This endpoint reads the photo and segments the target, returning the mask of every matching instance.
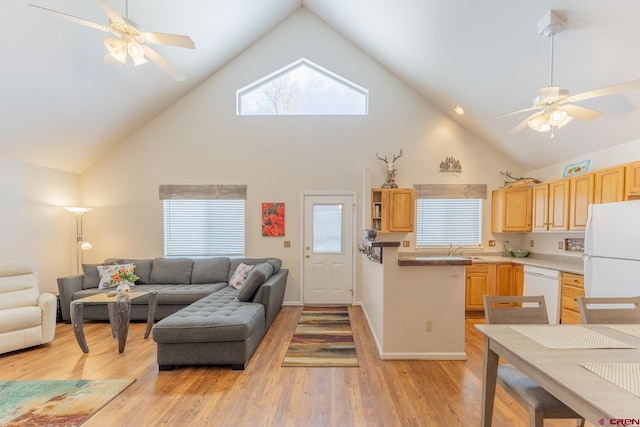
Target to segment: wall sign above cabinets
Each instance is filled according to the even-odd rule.
[[[446,158],[440,162],[440,167],[439,172],[447,172],[462,173],[462,167],[460,161],[456,159],[452,156]]]

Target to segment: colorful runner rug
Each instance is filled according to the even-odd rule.
[[[12,381],[0,382],[0,425],[6,427],[29,426],[41,426],[71,427],[80,425],[133,383],[136,379],[116,379],[114,380],[74,380],[52,381]]]
[[[304,308],[284,359],[282,366],[287,367],[359,367],[347,306],[338,307],[332,306],[309,306]]]

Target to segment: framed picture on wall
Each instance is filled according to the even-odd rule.
[[[586,160],[581,162],[576,163],[566,166],[564,170],[563,177],[569,177],[581,174],[587,172],[590,164],[590,160]]]
[[[262,236],[285,236],[285,210],[284,203],[280,202],[262,202]]]

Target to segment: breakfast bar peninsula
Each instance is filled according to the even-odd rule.
[[[361,301],[381,359],[466,360],[464,331],[465,325],[465,266],[472,263],[471,259],[463,257],[400,256],[398,251],[400,242],[364,241],[360,243],[362,280]]]

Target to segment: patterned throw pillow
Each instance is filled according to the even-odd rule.
[[[273,266],[268,263],[262,263],[255,266],[255,267],[248,276],[237,297],[240,302],[247,302],[252,300],[257,291],[260,287],[272,274],[273,270]]]
[[[229,285],[237,289],[241,288],[249,274],[253,269],[255,265],[249,265],[242,263],[240,263],[233,274],[230,280]]]
[[[114,264],[112,265],[105,265],[97,267],[99,275],[99,280],[98,289],[104,290],[112,287],[116,288],[117,284],[111,284],[111,276],[116,272],[122,268],[129,269],[135,266],[132,264]],[[134,286],[134,283],[130,283],[130,286]]]

